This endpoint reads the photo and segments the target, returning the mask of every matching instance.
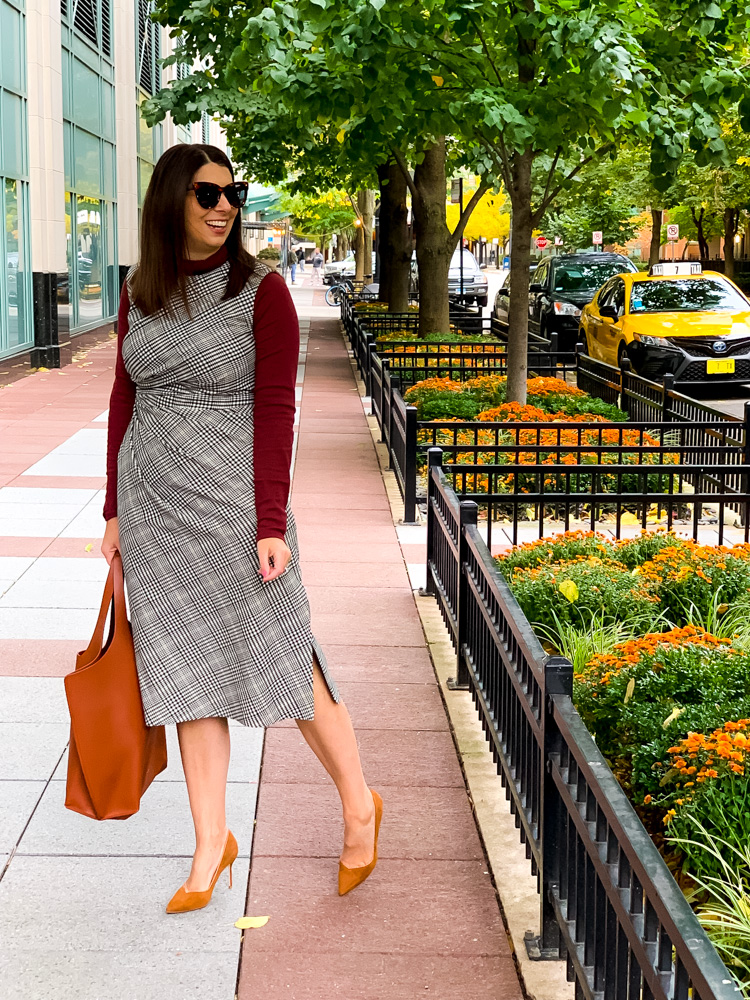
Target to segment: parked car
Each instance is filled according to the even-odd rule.
[[[653,266],[649,274],[623,274],[608,280],[581,314],[580,332],[590,356],[617,366],[626,355],[638,374],[650,379],[659,379],[669,372],[680,383],[733,382],[750,382],[750,301],[732,281],[718,272],[703,271],[699,263],[666,262]]]
[[[486,306],[488,301],[488,285],[487,278],[471,251],[463,248],[463,288],[465,303],[470,304],[476,303],[481,306]],[[461,295],[461,248],[456,248],[450,263],[448,279],[448,290],[450,295]],[[412,254],[410,290],[413,294],[418,292],[418,266],[415,250]]]
[[[573,350],[576,342],[581,312],[584,306],[591,302],[597,290],[606,280],[619,273],[638,273],[636,267],[630,259],[621,254],[588,252],[543,258],[538,264],[529,288],[529,332],[547,338],[553,332],[558,334],[558,344],[562,350]],[[501,325],[507,326],[510,278],[498,292],[494,312]]]
[[[330,285],[334,284],[342,277],[354,278],[356,270],[355,251],[349,251],[343,259],[324,264],[323,283]],[[372,251],[372,267],[371,274],[375,272],[376,253]]]

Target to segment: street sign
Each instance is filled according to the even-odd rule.
[[[452,179],[451,184],[451,203],[457,204],[461,204],[462,184],[462,178]]]
[[[667,239],[670,241],[679,239],[679,224],[668,224],[666,228],[667,228]]]
[[[594,231],[592,234],[592,245],[602,245],[603,241],[602,235],[603,237],[602,231]]]
[[[554,245],[557,246],[562,246],[564,241],[563,241],[562,237],[556,236],[554,239]]]
[[[536,240],[536,245],[539,250],[543,250],[548,246],[549,242],[547,238],[543,236],[539,236]]]

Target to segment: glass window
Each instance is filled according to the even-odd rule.
[[[597,301],[597,306],[599,307],[611,304],[610,303],[615,289],[615,281],[609,281],[603,285],[598,294]]]
[[[625,287],[624,283],[621,279],[617,278],[613,284],[612,304],[617,311],[618,317],[623,316],[625,309]]]
[[[585,291],[595,290],[611,277],[619,273],[634,271],[635,267],[627,261],[596,261],[593,254],[591,261],[578,261],[560,264],[555,268],[554,277],[554,290],[562,292]]]
[[[98,134],[101,129],[101,118],[99,106],[100,82],[100,76],[78,59],[72,58],[72,80],[73,98],[72,103],[73,113],[71,117],[77,124],[91,132]]]
[[[60,324],[70,331],[75,326],[75,318],[73,312],[77,298],[74,293],[76,279],[75,272],[75,264],[73,252],[74,227],[72,213],[72,205],[73,197],[69,192],[65,198],[66,255],[67,263],[67,281],[58,280],[58,319]]]
[[[0,136],[0,172],[12,175],[25,175],[24,151],[25,139],[25,130],[23,126],[24,111],[22,98],[7,91],[1,91],[0,122],[2,126],[2,132]]]
[[[549,262],[545,261],[540,263],[533,275],[531,277],[531,283],[537,283],[542,285],[546,285],[548,276],[549,266]]]
[[[685,278],[634,282],[631,293],[630,306],[631,313],[653,312],[750,311],[750,302],[728,283],[715,278]]]
[[[0,84],[20,91],[24,89],[22,54],[24,46],[23,41],[23,15],[8,4],[0,0]]]
[[[31,320],[32,310],[30,276],[28,269],[28,256],[25,239],[25,225],[23,197],[23,185],[17,181],[6,178],[4,186],[5,205],[5,267],[7,322],[7,334],[5,347],[9,349],[15,348],[31,341]]]
[[[87,197],[76,197],[77,290],[79,301],[79,325],[86,325],[103,317],[103,305],[102,286],[103,276],[102,261],[104,248],[102,244],[103,233],[101,202]]]
[[[77,128],[74,131],[74,159],[75,171],[74,182],[77,192],[90,196],[99,195],[101,191],[101,181],[100,152],[101,142],[96,136]]]

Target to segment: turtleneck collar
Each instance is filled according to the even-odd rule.
[[[184,273],[191,275],[206,273],[220,266],[226,262],[228,258],[228,251],[225,243],[212,255],[207,258],[199,260],[186,259],[183,261]]]

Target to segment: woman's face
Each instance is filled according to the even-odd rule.
[[[188,255],[190,259],[205,259],[217,251],[225,242],[233,225],[238,209],[231,206],[223,192],[216,207],[204,210],[199,204],[192,188],[187,194],[185,206],[185,225]],[[223,187],[233,182],[232,175],[227,167],[214,163],[206,163],[194,175],[193,182],[210,182]]]

